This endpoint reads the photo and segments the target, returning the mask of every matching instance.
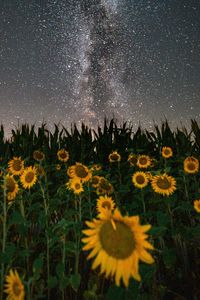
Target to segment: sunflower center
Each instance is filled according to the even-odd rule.
[[[75,172],[78,177],[81,178],[85,178],[88,174],[84,166],[76,166]]]
[[[6,186],[7,192],[12,193],[15,189],[15,181],[14,183],[13,179],[9,178],[6,180]]]
[[[143,157],[139,159],[139,163],[142,165],[146,165],[147,163],[147,159],[144,157]]]
[[[169,155],[171,153],[169,149],[165,149],[164,152],[165,155]]]
[[[187,168],[192,171],[196,169],[195,164],[192,162],[190,162],[187,164]]]
[[[81,188],[81,185],[78,183],[75,184],[75,189],[78,190]]]
[[[20,171],[22,166],[22,164],[20,160],[14,160],[13,165],[13,169],[16,171]]]
[[[101,180],[100,183],[100,187],[105,190],[109,190],[110,189],[109,182],[105,180]]]
[[[63,157],[63,159],[67,157],[67,154],[64,152],[62,152],[59,154],[62,159]]]
[[[145,180],[144,176],[140,175],[139,174],[136,178],[137,183],[141,184],[145,183]]]
[[[172,186],[171,185],[170,181],[166,178],[159,178],[157,181],[157,186],[162,189],[168,189]]]
[[[125,224],[122,222],[112,220],[115,224],[116,228],[113,228],[113,226],[110,220],[103,224],[102,226],[99,234],[101,243],[103,248],[107,253],[108,255],[118,259],[125,259],[129,257],[132,253],[135,248],[135,243],[133,235],[133,233],[129,227]]]
[[[92,180],[93,185],[94,184],[98,184],[99,180],[98,177],[93,177]]]
[[[28,172],[25,177],[25,181],[29,183],[31,183],[33,181],[34,177],[34,173],[32,172]]]
[[[118,161],[119,157],[117,154],[113,154],[112,153],[111,158],[113,161]]]
[[[37,150],[34,154],[35,158],[39,160],[42,160],[44,157],[43,153],[42,153],[38,151]]]
[[[137,162],[137,158],[133,156],[129,158],[130,163],[135,164]]]
[[[13,293],[15,296],[19,296],[21,292],[21,288],[17,282],[14,282],[13,285]]]
[[[111,205],[109,201],[104,201],[102,204],[103,209],[104,208],[108,208],[110,210],[111,209]]]

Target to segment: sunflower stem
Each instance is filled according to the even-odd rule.
[[[141,191],[141,197],[143,208],[144,215],[146,216],[146,208],[144,198],[144,192],[142,188]]]
[[[50,290],[49,286],[50,272],[50,258],[49,260],[50,254],[50,249],[49,242],[50,244],[48,233],[48,201],[48,197],[46,198],[44,189],[40,181],[39,183],[41,190],[43,198],[44,202],[43,200],[44,205],[45,215],[46,228],[45,232],[46,236],[46,248],[47,264],[47,273],[48,289],[48,300],[50,299]],[[46,176],[45,177],[46,179]]]
[[[29,249],[28,244],[28,240],[26,235],[24,238],[25,248],[27,252],[26,255],[25,259],[26,261],[26,267],[28,276],[29,278],[29,266],[28,251]],[[25,214],[24,203],[21,195],[20,198],[20,208],[21,214],[24,220],[24,226],[26,226],[26,218]],[[30,200],[30,197],[29,198]]]

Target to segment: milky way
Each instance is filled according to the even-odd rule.
[[[185,125],[189,124],[190,117],[200,120],[200,62],[199,58],[200,50],[200,2],[196,0],[186,1],[171,0],[165,1],[153,0],[155,1],[110,0],[44,1],[0,0],[0,35],[1,39],[0,50],[0,120],[5,126],[7,133],[15,124],[25,122],[40,124],[43,120],[47,122],[49,129],[53,128],[53,124],[60,122],[67,127],[73,122],[83,122],[94,127],[102,122],[105,116],[109,118],[114,117],[121,121],[130,121],[136,128],[140,122],[145,128],[152,128],[154,121],[159,123],[166,116],[174,127],[181,122]]]

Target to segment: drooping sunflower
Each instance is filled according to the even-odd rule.
[[[18,175],[22,174],[22,173],[24,169],[24,161],[20,158],[22,157],[13,157],[13,159],[8,162],[8,169],[10,173],[14,175]]]
[[[70,178],[72,178],[76,177],[82,181],[82,182],[86,182],[90,180],[92,176],[92,172],[88,169],[89,168],[81,163],[77,162],[76,163],[76,164],[71,166],[67,169],[67,173]]]
[[[103,196],[100,196],[97,200],[97,206],[96,208],[98,213],[100,213],[103,211],[101,210],[107,209],[112,211],[114,209],[115,205],[115,204],[112,198],[107,196],[107,195]]]
[[[194,203],[194,208],[199,214],[200,212],[200,200],[195,200]]]
[[[151,184],[152,188],[155,192],[163,195],[164,197],[165,195],[167,196],[171,195],[176,189],[176,181],[174,177],[170,176],[165,173],[162,175],[157,175],[153,176],[152,181],[151,179]]]
[[[66,183],[67,188],[73,191],[74,194],[79,194],[83,192],[84,191],[82,182],[77,178],[76,177],[72,179],[70,179],[68,183]]]
[[[58,160],[62,162],[67,162],[69,159],[69,152],[64,149],[60,149],[57,153]]]
[[[14,178],[13,175],[11,175],[7,174],[5,177],[5,184],[4,188],[6,189],[7,200],[9,201],[13,201],[16,197],[17,194],[19,190],[19,188],[18,184]]]
[[[36,150],[33,152],[33,158],[38,161],[43,161],[45,159],[45,155],[42,151]]]
[[[129,162],[131,166],[135,166],[137,162],[137,155],[135,154],[129,154],[128,158],[128,162]]]
[[[29,189],[36,183],[37,177],[37,171],[36,167],[29,166],[24,169],[24,171],[20,177],[20,180],[22,184],[25,189]]]
[[[151,163],[151,158],[147,155],[139,155],[137,159],[137,163],[136,163],[139,168],[146,168],[150,167],[152,162]]]
[[[184,169],[185,173],[192,174],[197,173],[199,169],[199,163],[198,159],[194,158],[196,157],[191,156],[189,157],[187,157],[184,161]]]
[[[120,162],[121,160],[121,155],[116,151],[112,151],[114,152],[110,153],[108,159],[109,157],[109,162],[113,163],[116,162]]]
[[[169,158],[173,156],[173,152],[171,147],[162,147],[162,157],[167,158]]]
[[[147,175],[146,176],[145,172],[137,171],[139,172],[135,172],[132,177],[132,183],[133,183],[135,187],[142,189],[147,186],[149,181]]]
[[[18,273],[17,270],[13,270],[11,269],[6,277],[6,282],[4,287],[5,287],[4,291],[7,295],[8,293],[7,299],[12,300],[24,300],[25,296],[25,292],[23,283],[22,283]]]
[[[96,188],[97,188],[101,177],[97,175],[93,176],[92,175],[91,182],[93,187]]]
[[[96,190],[97,194],[104,195],[111,195],[114,191],[112,184],[105,178],[104,177],[100,177],[99,182],[99,183]]]
[[[123,217],[118,209],[115,209],[113,213],[109,210],[105,210],[99,215],[99,219],[93,219],[93,221],[86,221],[86,225],[90,228],[82,231],[87,236],[81,240],[86,244],[83,248],[84,251],[91,250],[87,258],[88,259],[95,258],[92,265],[92,269],[96,269],[100,265],[100,272],[105,274],[106,277],[115,277],[115,282],[118,287],[120,284],[120,280],[122,279],[125,286],[127,287],[129,283],[129,279],[132,277],[136,280],[140,281],[141,279],[139,272],[139,260],[151,264],[155,261],[147,250],[155,248],[146,240],[149,236],[145,233],[151,228],[151,225],[140,225],[139,216],[131,216],[133,217],[125,216]]]

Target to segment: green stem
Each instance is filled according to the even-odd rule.
[[[24,238],[25,248],[27,252],[26,255],[25,260],[26,258],[26,263],[27,275],[29,278],[29,266],[28,251],[29,249],[28,244],[28,240],[26,235]],[[26,224],[26,218],[25,213],[23,200],[21,195],[20,200],[20,207],[21,215],[23,216],[24,222],[24,227]]]
[[[142,188],[141,191],[141,197],[143,208],[144,215],[146,215],[146,208],[144,198],[144,192]]]
[[[45,233],[46,235],[46,249],[47,265],[47,279],[49,285],[50,273],[50,245],[49,247],[50,242],[48,234],[48,204],[47,197],[46,199],[44,188],[42,186],[41,182],[39,182],[44,202],[45,217],[46,227]],[[50,290],[48,285],[48,300],[50,299]]]

